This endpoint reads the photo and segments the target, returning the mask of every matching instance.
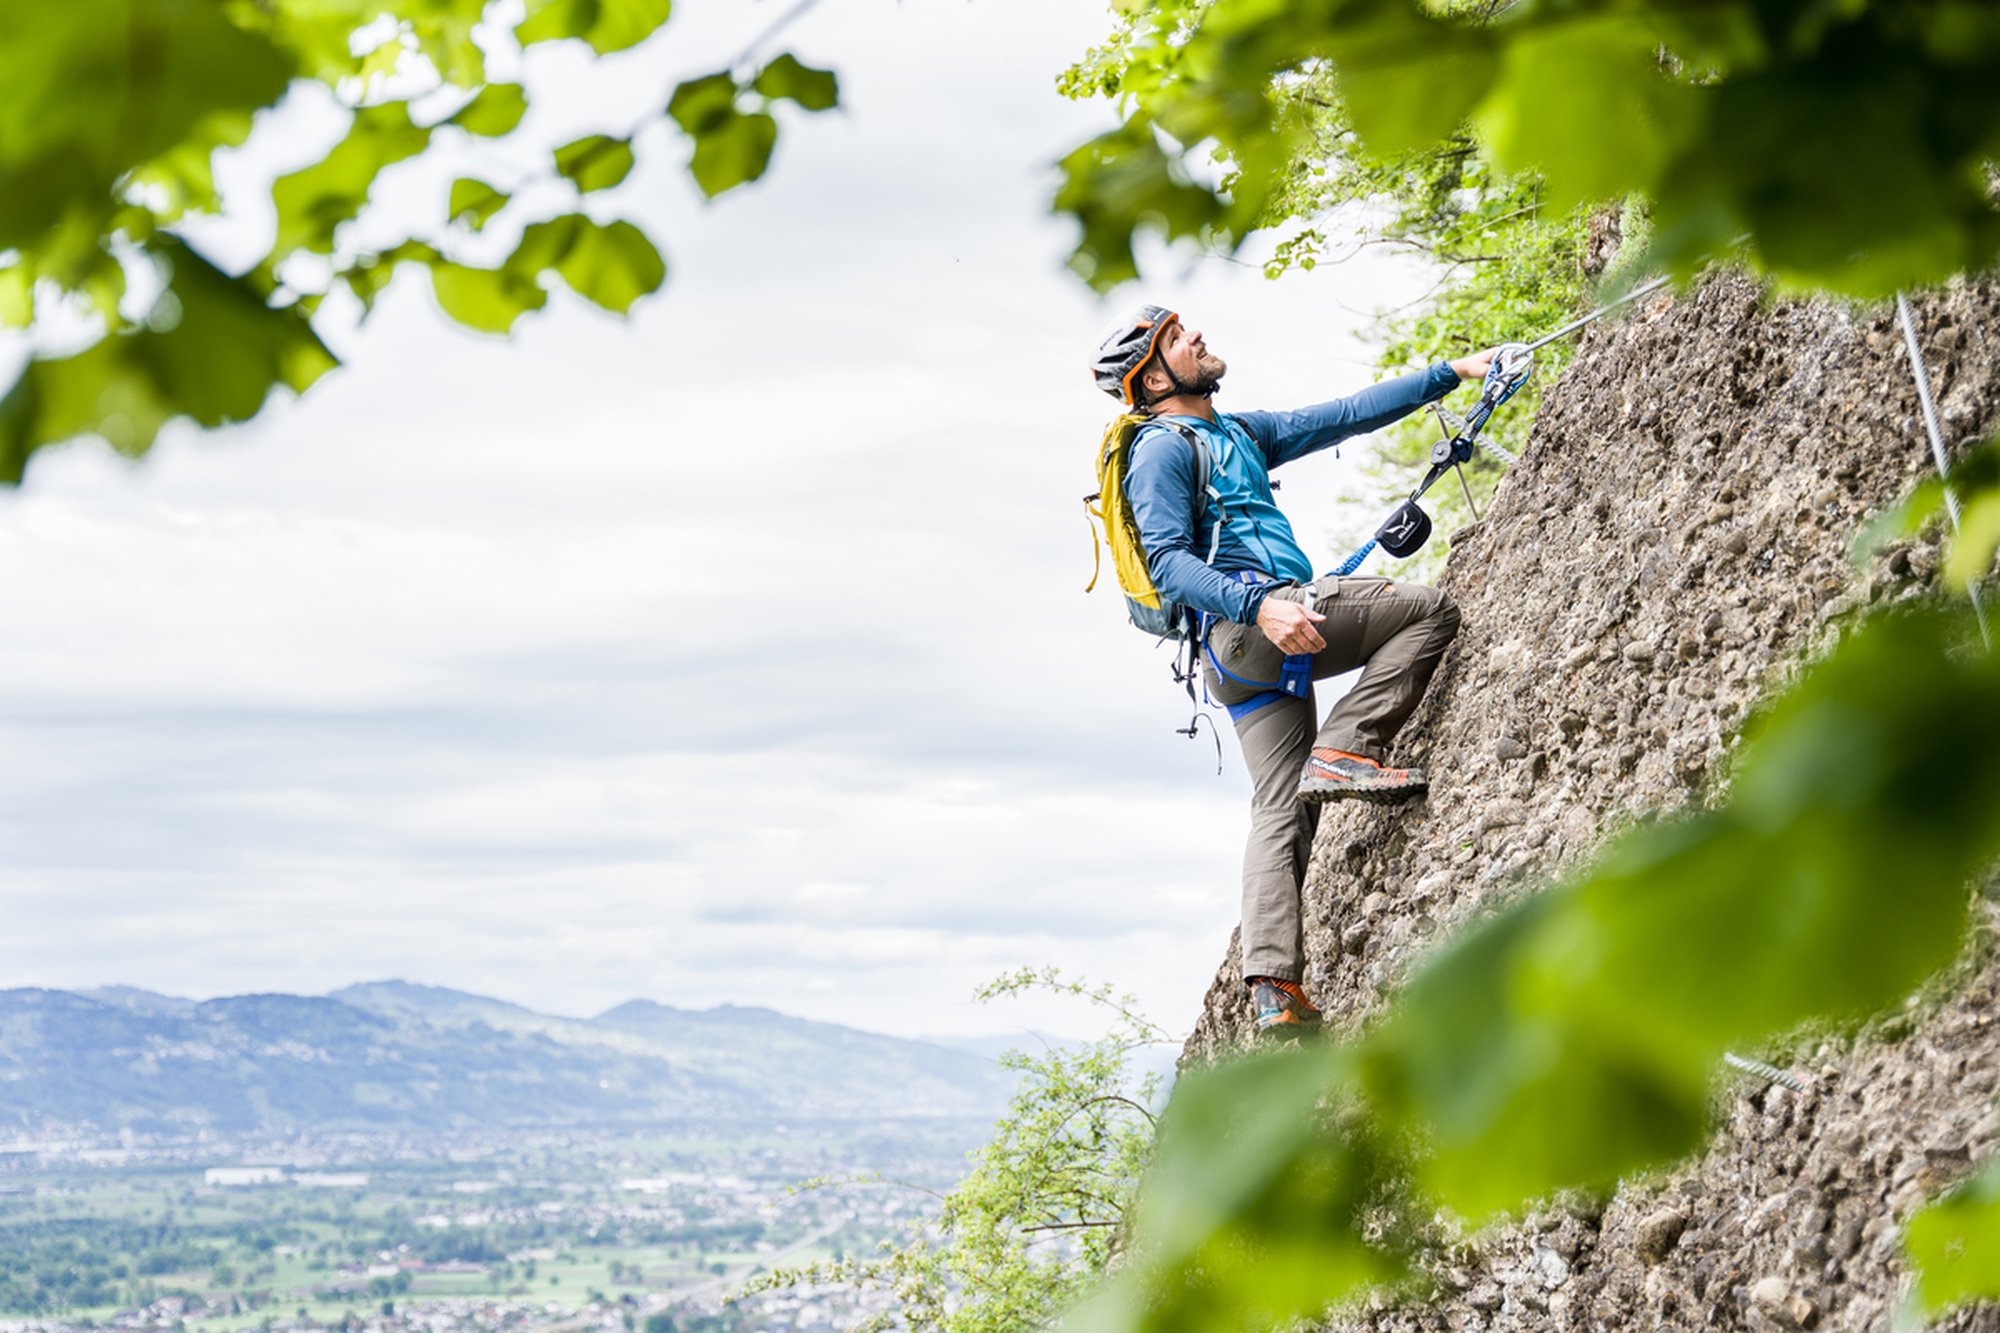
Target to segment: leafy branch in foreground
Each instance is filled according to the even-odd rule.
[[[873,1258],[846,1257],[754,1277],[742,1294],[794,1286],[839,1284],[889,1289],[898,1306],[861,1326],[861,1333],[895,1327],[944,1333],[1018,1333],[1046,1327],[1100,1282],[1122,1237],[1128,1200],[1151,1151],[1159,1076],[1134,1074],[1132,1054],[1169,1038],[1135,1009],[1133,998],[1045,969],[1023,969],[995,980],[974,994],[980,1002],[1040,990],[1082,998],[1116,1016],[1106,1036],[1076,1047],[1050,1046],[1037,1056],[1011,1051],[1000,1062],[1023,1077],[990,1142],[972,1155],[972,1171],[944,1197],[939,1214],[916,1228],[906,1243]]]
[[[1443,950],[1411,981],[1375,1032],[1335,1051],[1254,1061],[1183,1080],[1167,1113],[1159,1151],[1139,1199],[1131,1265],[1070,1326],[1094,1332],[1269,1324],[1313,1316],[1367,1285],[1401,1275],[1401,1258],[1379,1240],[1382,1201],[1406,1192],[1423,1214],[1440,1207],[1478,1221],[1564,1189],[1605,1189],[1627,1174],[1671,1162],[1701,1145],[1708,1089],[1721,1054],[1815,1019],[1858,1019],[1900,999],[1959,954],[1967,934],[1969,885],[2000,853],[2000,660],[1983,649],[1962,609],[1939,606],[1885,615],[1857,630],[1770,710],[1749,743],[1727,802],[1713,811],[1642,827],[1618,840],[1584,876],[1524,900]]]
[[[635,47],[667,21],[671,0],[528,0],[525,17],[510,27],[491,22],[510,8],[494,0],[65,0],[63,4],[12,6],[0,24],[0,119],[11,127],[0,147],[0,326],[29,330],[35,355],[0,405],[0,481],[17,482],[35,449],[93,432],[127,455],[143,455],[166,420],[183,415],[206,427],[253,417],[276,385],[301,392],[338,363],[311,326],[322,298],[343,286],[367,309],[405,262],[428,268],[441,309],[468,328],[500,333],[548,299],[542,280],[554,273],[581,297],[620,315],[664,282],[665,262],[639,227],[575,212],[517,218],[519,244],[494,268],[457,260],[473,236],[510,213],[526,185],[556,186],[575,198],[616,186],[631,172],[633,127],[542,150],[543,170],[504,189],[470,176],[454,180],[434,219],[384,243],[360,244],[361,221],[384,171],[431,153],[446,161],[483,140],[508,140],[530,108],[523,86],[488,81],[482,41],[583,41],[597,57]],[[244,273],[231,273],[200,250],[190,224],[225,211],[211,166],[216,152],[248,140],[255,115],[287,98],[296,80],[320,82],[351,117],[346,135],[317,161],[278,179],[270,191],[278,225],[271,248]],[[670,115],[692,142],[691,176],[709,197],[763,175],[778,129],[769,109],[782,100],[816,112],[837,102],[835,77],[784,54],[758,65],[754,47],[729,69],[684,83],[647,122]]]
[[[1083,228],[1071,265],[1100,291],[1137,275],[1132,240],[1139,230],[1233,246],[1260,224],[1308,152],[1315,126],[1285,94],[1296,82],[1329,72],[1359,139],[1377,159],[1426,150],[1472,124],[1501,172],[1539,174],[1552,215],[1638,193],[1654,208],[1653,261],[1683,274],[1743,239],[1746,257],[1787,279],[1866,296],[1980,269],[2000,254],[2000,222],[1986,168],[2000,150],[2000,13],[1991,6],[1941,5],[1922,0],[1869,0],[1832,9],[1808,0],[1520,4],[1489,20],[1491,6],[1435,6],[1419,0],[1134,0],[1110,42],[1087,56],[1065,85],[1121,99],[1125,123],[1068,154],[1055,204]],[[1187,164],[1195,150],[1214,153],[1232,169],[1224,190],[1201,183]]]

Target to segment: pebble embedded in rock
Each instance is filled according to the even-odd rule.
[[[1671,1207],[1658,1210],[1650,1214],[1637,1225],[1635,1237],[1635,1248],[1643,1261],[1649,1265],[1658,1264],[1675,1248],[1687,1226],[1688,1216],[1683,1210]]]
[[[1622,654],[1627,661],[1637,663],[1650,661],[1654,655],[1654,650],[1651,645],[1641,641],[1633,641],[1624,647]]]
[[[1750,1303],[1770,1314],[1778,1314],[1792,1295],[1790,1285],[1783,1277],[1772,1275],[1760,1279],[1751,1286],[1748,1295]]]
[[[1523,758],[1527,755],[1529,749],[1520,741],[1510,736],[1502,736],[1495,743],[1493,748],[1496,758],[1507,761]]]

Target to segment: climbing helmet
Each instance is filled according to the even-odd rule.
[[[1139,405],[1137,375],[1156,349],[1159,336],[1169,322],[1177,318],[1176,312],[1161,306],[1148,304],[1140,307],[1136,313],[1113,328],[1099,345],[1091,368],[1097,386],[1131,408]]]

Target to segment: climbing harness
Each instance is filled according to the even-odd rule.
[[[1436,413],[1446,436],[1432,446],[1429,470],[1411,495],[1395,508],[1373,536],[1330,573],[1334,576],[1351,575],[1378,545],[1397,558],[1407,558],[1423,546],[1432,532],[1430,518],[1416,502],[1448,471],[1456,473],[1476,520],[1479,515],[1461,465],[1472,458],[1476,444],[1482,444],[1510,465],[1517,460],[1511,452],[1479,437],[1494,411],[1511,399],[1533,374],[1533,352],[1592,323],[1609,312],[1659,289],[1670,280],[1663,275],[1529,343],[1510,343],[1496,349],[1482,384],[1480,400],[1468,419],[1460,420],[1439,408]]]
[[[1960,530],[1960,507],[1956,495],[1949,483],[1949,469],[1940,427],[1929,385],[1926,366],[1918,344],[1913,318],[1903,293],[1899,290],[1896,298],[1899,319],[1934,460],[1943,483],[1946,508],[1955,536]],[[1990,652],[1992,642],[1986,614],[1976,578],[1968,577],[1967,591],[1976,616],[1984,644]]]
[[[1199,641],[1202,654],[1219,676],[1260,692],[1239,703],[1222,705],[1233,722],[1285,697],[1310,698],[1313,654],[1288,654],[1283,657],[1278,681],[1253,681],[1229,671],[1216,655],[1208,639],[1217,618],[1208,613],[1201,613]],[[1253,571],[1235,571],[1226,576],[1246,584],[1258,584],[1271,581]],[[1306,585],[1308,601],[1314,594],[1314,585]]]

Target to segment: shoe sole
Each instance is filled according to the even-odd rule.
[[[1398,804],[1427,793],[1428,785],[1424,780],[1400,784],[1365,786],[1323,779],[1305,779],[1299,785],[1296,795],[1299,801],[1318,804],[1341,800],[1356,800],[1376,804]]]

